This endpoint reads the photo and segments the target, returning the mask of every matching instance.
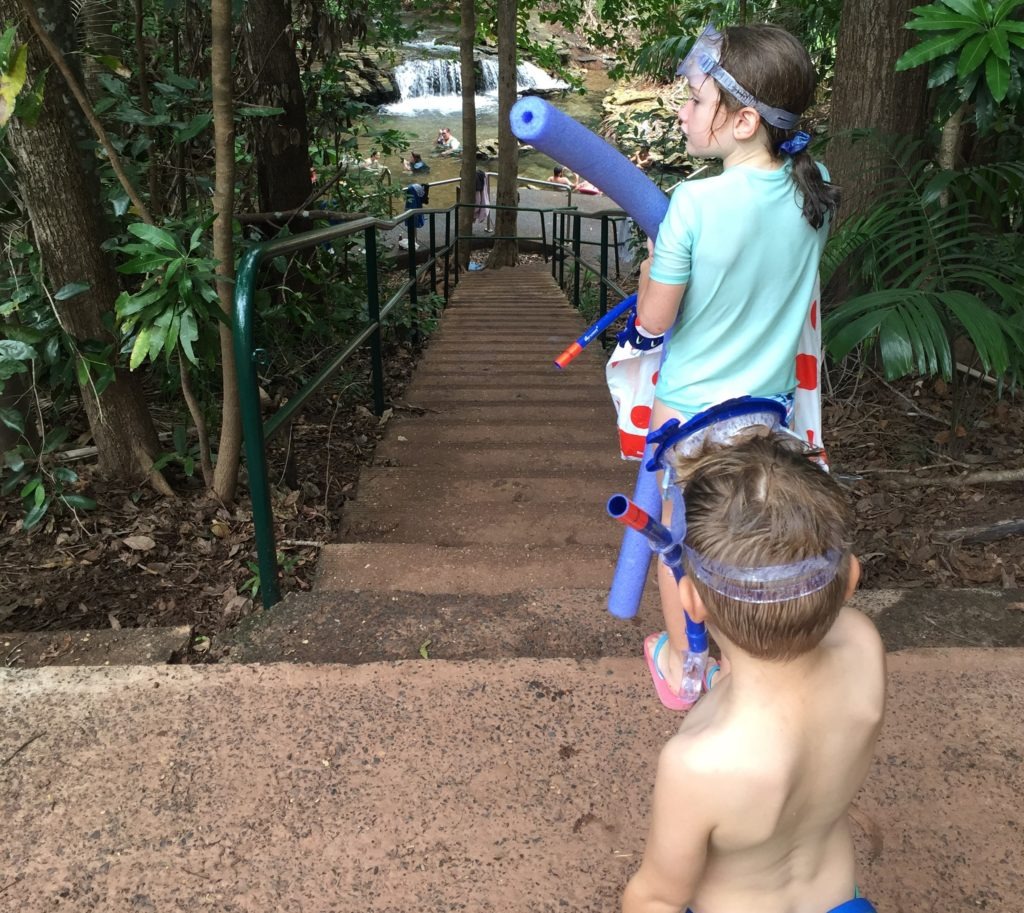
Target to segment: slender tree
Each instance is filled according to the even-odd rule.
[[[518,143],[511,129],[510,112],[516,100],[517,88],[517,41],[516,37],[517,17],[517,0],[497,0],[497,20],[499,75],[498,101],[499,105],[499,157],[496,202],[499,206],[514,207],[517,203]],[[515,239],[517,215],[514,209],[498,209],[495,225],[496,240],[487,264],[491,268],[516,265],[518,253],[518,243]]]
[[[231,331],[234,287],[233,219],[235,162],[231,57],[232,51],[232,0],[211,0],[211,70],[215,160],[215,175],[213,243],[214,254],[218,261],[217,271],[220,302],[227,321],[220,326],[221,361],[223,390],[221,431],[214,477],[214,493],[225,502],[232,502],[235,498],[241,447],[241,428],[238,391]]]
[[[8,125],[8,137],[21,194],[31,220],[33,237],[40,254],[49,288],[54,291],[71,284],[86,285],[86,290],[73,297],[53,301],[54,310],[70,340],[77,346],[96,341],[113,351],[116,346],[109,319],[120,288],[117,273],[101,246],[107,237],[95,202],[98,197],[96,174],[84,169],[68,116],[69,91],[60,73],[50,69],[40,115],[33,128],[14,120]],[[91,378],[81,384],[81,396],[97,450],[101,473],[134,482],[146,477],[160,449],[139,379],[118,368],[111,383],[99,393]],[[63,35],[71,34],[66,24],[69,10],[64,0],[34,0],[30,8],[51,34],[63,23]],[[38,74],[50,63],[35,40],[29,42],[29,70]],[[24,11],[16,0],[0,0],[0,15],[6,23],[18,22]]]
[[[475,0],[461,0],[461,23],[459,39],[462,98],[462,131],[463,139],[461,171],[460,175],[461,201],[465,204],[458,212],[458,234],[468,239],[460,247],[460,265],[464,268],[468,267],[471,249],[469,238],[472,234],[474,221],[473,207],[469,203],[475,198],[476,178],[476,157],[477,141],[475,96],[476,88],[474,53],[476,30]]]

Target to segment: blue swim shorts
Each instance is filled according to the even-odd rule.
[[[867,900],[861,897],[857,897],[832,909],[827,913],[877,913],[875,907]],[[687,909],[687,913],[693,912]]]

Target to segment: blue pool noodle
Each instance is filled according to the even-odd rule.
[[[650,238],[655,238],[668,207],[668,198],[645,174],[617,150],[573,118],[538,97],[530,96],[517,101],[510,113],[512,130],[519,140],[531,145],[596,185],[635,221]],[[608,598],[609,612],[619,618],[635,617],[644,590],[652,554],[650,546],[639,532],[626,528]],[[632,501],[653,517],[661,517],[661,503],[656,474],[644,468],[653,455],[655,446],[648,444],[643,455]]]

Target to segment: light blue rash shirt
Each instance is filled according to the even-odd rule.
[[[735,396],[785,394],[796,387],[795,360],[800,334],[812,302],[812,294],[830,223],[815,231],[803,216],[798,192],[791,176],[792,162],[788,158],[780,169],[769,171],[739,165],[711,178],[683,183],[674,192],[658,235],[650,278],[669,285],[687,285],[656,387],[656,398],[687,416]],[[828,172],[819,164],[826,181]]]

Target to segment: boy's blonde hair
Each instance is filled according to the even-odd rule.
[[[687,570],[707,610],[711,624],[740,649],[758,658],[787,661],[816,647],[833,624],[844,601],[850,574],[850,536],[852,513],[838,484],[806,455],[796,440],[781,434],[757,437],[704,454],[689,470],[685,488],[687,530],[685,543],[703,559],[734,567],[760,568],[791,564],[838,550],[842,555],[835,577],[817,592],[779,602],[757,603],[725,596],[709,588],[695,574],[687,556]]]

